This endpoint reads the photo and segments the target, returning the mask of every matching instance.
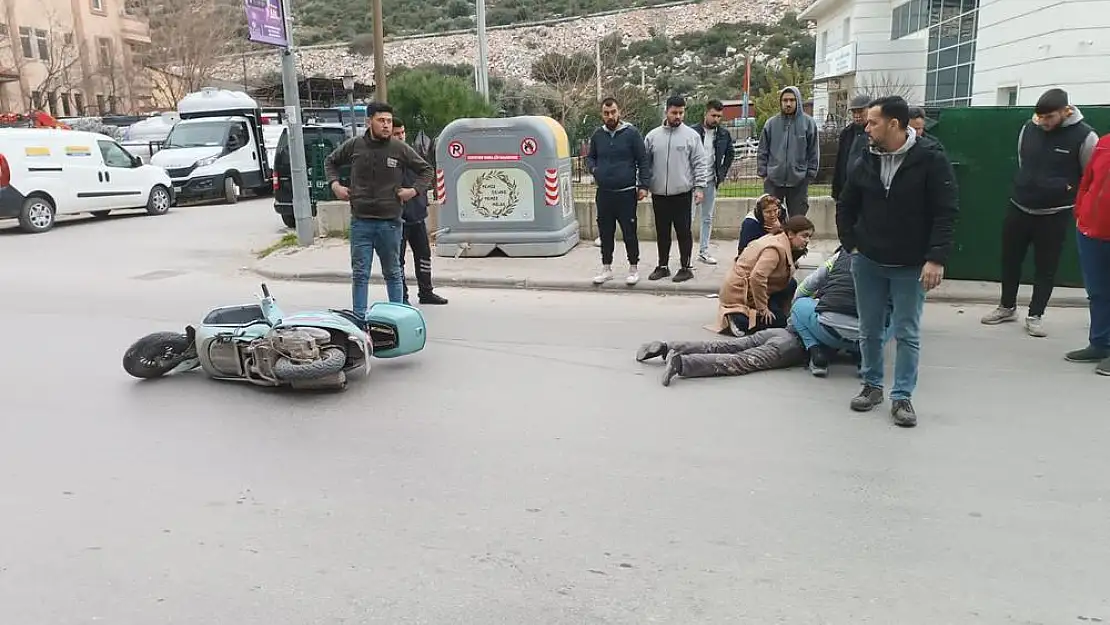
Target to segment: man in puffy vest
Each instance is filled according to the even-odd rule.
[[[1085,348],[1069,352],[1065,358],[1071,362],[1098,363],[1095,370],[1099,375],[1110,376],[1110,134],[1098,142],[1082,178],[1076,202],[1077,235],[1080,263],[1089,300],[1090,324],[1089,345]]]
[[[1034,117],[1022,127],[1018,140],[1018,167],[1002,233],[1002,287],[999,307],[982,318],[983,325],[994,325],[1016,320],[1017,295],[1023,264],[1029,247],[1033,247],[1035,272],[1033,292],[1024,328],[1031,337],[1047,336],[1042,320],[1052,292],[1065,238],[1072,229],[1073,211],[1082,174],[1093,153],[1098,138],[1077,107],[1069,104],[1067,93],[1060,89],[1050,89],[1041,96],[1036,105]]]

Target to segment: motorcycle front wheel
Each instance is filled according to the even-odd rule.
[[[158,332],[140,338],[128,349],[123,358],[123,366],[126,372],[135,378],[148,379],[161,377],[193,356],[192,351],[192,342],[185,334],[170,332]]]

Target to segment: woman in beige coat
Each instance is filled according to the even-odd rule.
[[[805,217],[798,215],[787,219],[781,233],[765,235],[751,242],[735,261],[719,291],[717,323],[709,328],[715,331],[740,336],[766,328],[785,327],[792,295],[788,288],[796,268],[795,261],[803,255],[814,232],[814,224]]]

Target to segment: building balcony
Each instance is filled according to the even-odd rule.
[[[136,16],[121,12],[120,18],[121,30],[121,37],[124,41],[136,43],[147,44],[151,43],[149,24],[145,19]]]

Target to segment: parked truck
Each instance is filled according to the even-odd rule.
[[[150,163],[165,168],[173,181],[175,196],[179,199],[208,199],[221,198],[228,203],[235,203],[248,189],[258,195],[269,195],[272,191],[272,171],[263,135],[262,112],[256,101],[243,92],[208,88],[187,95],[177,104],[179,120],[168,134],[161,150],[151,156]]]

